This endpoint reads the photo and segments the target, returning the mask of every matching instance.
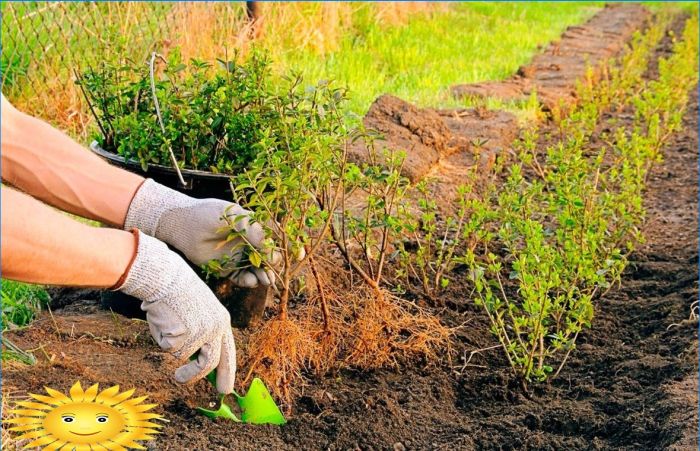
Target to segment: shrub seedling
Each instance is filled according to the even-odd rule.
[[[145,171],[149,164],[171,165],[169,147],[173,149],[179,165],[183,168],[205,170],[219,173],[236,174],[256,158],[256,145],[262,137],[261,133],[275,117],[267,102],[274,90],[270,82],[270,61],[263,52],[253,51],[247,59],[238,63],[236,54],[232,60],[218,60],[216,67],[205,61],[193,59],[187,64],[182,61],[179,52],[172,51],[154,85],[165,129],[165,135],[159,125],[151,82],[149,64],[127,61],[111,62],[103,61],[76,77],[100,130],[98,141],[105,149],[115,152],[127,159],[139,161]]]
[[[617,66],[610,65],[604,82],[597,86],[589,81],[579,86],[580,104],[559,125],[563,140],[542,154],[537,151],[536,136],[529,134],[524,138],[519,155],[521,160],[510,166],[505,183],[500,189],[491,189],[473,205],[472,219],[488,232],[477,247],[469,248],[457,259],[468,267],[468,277],[475,286],[475,303],[484,310],[514,372],[524,382],[546,379],[550,374],[557,375],[573,349],[579,333],[591,324],[594,300],[619,280],[626,265],[626,256],[642,238],[638,228],[644,217],[642,197],[650,166],[660,160],[662,146],[679,125],[689,89],[696,83],[697,24],[691,21],[686,28],[685,39],[675,45],[673,55],[659,61],[659,79],[645,84],[641,82],[648,62],[648,54],[662,35],[665,23],[656,24],[644,35],[636,36],[632,47]],[[588,148],[591,136],[600,122],[603,112],[613,104],[635,109],[635,122],[628,128],[618,127],[606,147],[592,152]],[[554,361],[561,352],[556,371]]]

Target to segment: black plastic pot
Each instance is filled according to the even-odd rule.
[[[180,170],[187,186],[182,186],[175,170],[171,167],[161,165],[149,164],[146,172],[142,168],[140,162],[131,160],[125,160],[122,156],[101,148],[97,141],[93,141],[90,145],[90,149],[96,154],[114,165],[154,180],[159,183],[182,192],[196,198],[217,198],[227,200],[232,198],[230,176],[205,171],[184,169]]]
[[[97,141],[93,141],[89,147],[94,153],[116,166],[145,177],[151,178],[157,182],[196,198],[217,198],[225,200],[231,200],[232,196],[229,176],[203,171],[182,169],[181,172],[187,186],[181,185],[176,171],[172,168],[160,165],[149,165],[145,172],[139,162],[126,160],[122,157],[112,152],[102,149]],[[208,285],[231,314],[233,326],[243,328],[255,323],[262,318],[267,300],[271,293],[271,288],[261,287],[249,289],[235,287],[228,279],[210,280]],[[101,300],[103,306],[128,317],[145,318],[145,314],[140,308],[140,300],[119,292],[109,291],[102,291]],[[200,268],[192,266],[202,276]]]

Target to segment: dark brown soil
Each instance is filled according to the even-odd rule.
[[[472,97],[477,98],[494,97],[506,100],[526,101],[534,90],[545,110],[550,110],[562,103],[572,103],[575,99],[576,81],[584,76],[588,67],[595,67],[621,50],[635,31],[641,28],[650,15],[644,7],[636,4],[609,4],[582,26],[570,26],[563,34],[560,40],[549,45],[544,52],[534,57],[529,64],[521,67],[513,77],[505,81],[465,84],[452,87],[452,94],[458,97]]]
[[[45,314],[28,329],[5,334],[18,346],[33,350],[39,362],[31,367],[9,362],[3,366],[3,393],[13,399],[42,391],[45,385],[65,391],[76,381],[134,388],[160,405],[158,409],[169,421],[158,440],[147,445],[157,450],[264,449],[315,450],[532,449],[555,450],[602,449],[658,450],[663,449],[697,449],[697,321],[688,321],[691,305],[698,298],[698,187],[698,95],[693,91],[683,130],[672,138],[665,150],[665,162],[652,171],[646,196],[647,220],[644,230],[647,240],[633,255],[620,287],[598,301],[594,326],[579,337],[579,346],[560,376],[550,384],[531,387],[530,396],[525,396],[510,372],[482,314],[467,300],[465,285],[453,284],[442,299],[446,307],[438,312],[445,324],[458,327],[455,340],[457,358],[436,368],[414,363],[397,369],[366,372],[346,371],[321,380],[311,379],[294,405],[294,415],[285,427],[245,425],[212,421],[196,413],[195,406],[205,406],[217,398],[204,380],[190,387],[177,386],[171,379],[176,363],[153,344],[146,323],[99,310],[99,299],[91,292],[49,315]],[[629,124],[633,116],[626,111],[616,115],[619,125]],[[245,343],[245,334],[235,331],[238,343]],[[467,153],[464,147],[452,155]],[[506,125],[510,120],[499,116]]]
[[[694,92],[683,132],[677,135],[666,149],[666,162],[653,171],[647,197],[648,219],[645,231],[648,240],[634,255],[621,287],[600,301],[593,327],[579,338],[579,348],[557,381],[534,389],[531,398],[526,398],[512,379],[498,348],[476,354],[467,367],[458,358],[453,365],[439,368],[405,367],[399,371],[347,372],[308,385],[295,406],[296,414],[284,428],[215,423],[197,414],[194,408],[216,399],[204,381],[192,387],[177,386],[169,378],[177,364],[152,343],[145,323],[98,311],[97,300],[74,304],[44,317],[27,330],[6,334],[19,346],[32,349],[41,362],[32,368],[10,363],[3,368],[3,392],[12,396],[41,392],[44,385],[66,391],[75,380],[134,387],[161,405],[160,410],[170,420],[153,449],[363,449],[667,449],[697,449],[696,427],[697,383],[697,322],[687,321],[691,303],[698,297],[697,252],[697,96]],[[445,299],[449,308],[442,313],[444,321],[453,325],[471,320],[456,336],[460,355],[495,345],[482,317],[464,299],[456,286]]]
[[[372,104],[363,120],[365,127],[369,130],[374,130],[381,134],[381,138],[375,141],[376,150],[381,162],[382,152],[385,147],[401,150],[406,153],[402,174],[414,182],[423,178],[428,172],[442,157],[450,152],[449,144],[451,137],[451,133],[445,123],[435,111],[428,109],[421,109],[392,95],[382,95]],[[368,153],[366,145],[361,141],[350,147],[350,159],[357,162],[368,161]]]

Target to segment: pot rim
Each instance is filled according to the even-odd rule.
[[[101,157],[120,166],[128,167],[129,169],[138,171],[139,173],[147,175],[148,170],[152,170],[155,172],[176,175],[177,173],[173,168],[157,164],[148,164],[148,168],[145,172],[138,161],[134,160],[127,160],[123,157],[115,153],[107,151],[101,147],[97,140],[93,140],[89,147],[92,152]],[[217,174],[207,171],[188,169],[179,169],[182,174],[197,178],[214,179],[229,179],[233,176],[224,174]]]

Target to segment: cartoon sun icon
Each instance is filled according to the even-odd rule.
[[[19,408],[9,411],[17,416],[4,422],[15,425],[9,430],[23,433],[17,439],[31,439],[26,448],[40,447],[44,450],[72,450],[76,451],[144,449],[136,440],[151,440],[161,426],[149,420],[163,419],[161,415],[146,412],[157,404],[142,404],[146,396],[132,398],[133,389],[120,393],[118,385],[106,389],[98,393],[98,383],[85,390],[82,389],[80,382],[76,382],[72,387],[68,396],[58,391],[45,387],[48,396],[32,394],[30,396],[40,402],[28,401],[20,401],[16,403]]]

